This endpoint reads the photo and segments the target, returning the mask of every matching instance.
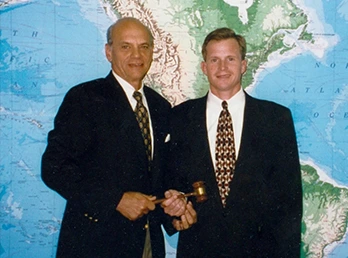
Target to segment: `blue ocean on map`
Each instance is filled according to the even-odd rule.
[[[343,93],[347,91],[348,84],[346,77],[348,69],[348,60],[347,56],[338,56],[337,53],[341,53],[347,50],[348,42],[347,34],[348,32],[348,21],[342,17],[338,16],[330,1],[323,1],[325,11],[323,19],[330,24],[334,24],[335,30],[327,32],[329,38],[332,33],[339,35],[339,41],[337,45],[327,51],[324,60],[318,60],[310,54],[305,54],[292,59],[269,71],[267,70],[261,73],[258,85],[255,88],[254,95],[261,98],[275,101],[288,107],[292,110],[299,143],[301,158],[305,160],[310,157],[314,160],[319,162],[320,167],[324,167],[329,176],[342,185],[348,186],[348,153],[343,152],[347,145],[347,122],[348,116],[347,112],[348,108],[347,93]],[[303,132],[303,125],[311,129]],[[329,138],[334,134],[336,139]],[[315,103],[311,100],[316,99]]]
[[[90,1],[91,11],[100,13],[98,20],[99,24],[93,23],[85,18],[77,1],[29,1],[25,3],[19,3],[0,9],[0,46],[2,59],[0,61],[0,79],[1,101],[0,105],[3,118],[9,112],[9,116],[13,117],[12,122],[5,125],[1,124],[1,169],[0,198],[7,206],[6,210],[0,211],[0,257],[54,257],[58,236],[58,231],[65,204],[63,199],[44,185],[40,178],[40,158],[46,145],[47,132],[53,127],[53,119],[64,96],[68,89],[78,83],[107,75],[111,68],[104,55],[104,44],[106,40],[106,28],[113,22],[100,10],[99,1]],[[34,122],[41,130],[32,130]],[[4,198],[7,193],[12,193],[9,197]],[[18,122],[23,120],[29,123]],[[10,155],[3,156],[6,152]],[[52,199],[54,203],[52,210]]]
[[[345,10],[341,10],[346,16],[339,16],[332,1],[322,1],[324,11],[321,20],[333,26],[335,31],[328,27],[328,37],[333,33],[339,36],[338,44],[327,50],[325,57],[319,60],[310,54],[304,54],[283,63],[278,67],[261,72],[258,83],[253,91],[252,95],[265,99],[274,101],[290,108],[293,115],[299,146],[301,160],[312,160],[327,173],[329,177],[336,181],[339,185],[348,187],[348,155],[347,151],[348,119],[348,102],[347,93],[348,83],[347,79],[348,63],[348,56],[338,56],[338,53],[347,53],[348,39],[348,3]],[[338,245],[327,257],[331,258],[348,257],[347,233],[342,244]],[[304,1],[308,7],[316,9],[318,2]]]
[[[0,211],[0,257],[50,257],[54,257],[60,224],[65,202],[61,197],[46,187],[40,179],[40,158],[46,145],[47,132],[53,127],[52,121],[67,90],[78,83],[107,75],[110,67],[104,56],[105,31],[113,19],[107,17],[97,1],[80,1],[87,5],[82,8],[78,1],[29,1],[0,8],[0,102],[1,122],[10,120],[1,118],[12,117],[8,124],[1,124],[0,189],[0,200],[7,205],[6,209]],[[348,111],[347,93],[348,89],[347,73],[348,69],[348,57],[336,53],[348,53],[348,3],[339,5],[337,1],[315,1],[305,0],[305,6],[318,10],[321,20],[326,23],[325,32],[329,38],[332,33],[339,36],[338,44],[326,50],[324,58],[318,58],[307,52],[284,62],[279,66],[266,69],[258,75],[258,80],[251,94],[257,97],[274,101],[290,108],[294,118],[301,160],[311,160],[339,185],[348,187],[348,159],[347,155]],[[326,257],[333,258],[346,258],[348,254],[347,233],[344,242],[336,246]],[[169,251],[174,255],[177,236],[167,239]],[[99,14],[93,20],[85,18],[89,11]],[[339,7],[342,15],[337,13]],[[322,8],[317,2],[322,2]],[[33,125],[39,127],[33,130]],[[0,0],[0,5],[5,2]]]

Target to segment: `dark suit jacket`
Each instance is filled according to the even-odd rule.
[[[189,229],[180,233],[177,251],[178,257],[274,257],[300,257],[302,201],[301,173],[294,127],[290,111],[286,108],[271,102],[259,100],[246,95],[246,102],[240,150],[233,179],[230,184],[230,191],[225,209],[222,205],[216,182],[214,169],[209,147],[206,125],[206,108],[207,96],[199,99],[188,101],[174,108],[171,130],[171,165],[172,177],[169,181],[176,182],[173,187],[185,192],[192,192],[192,182],[205,180],[208,199],[205,203],[197,203],[192,199],[198,215],[198,222]]]
[[[168,114],[170,110],[170,104],[152,89],[144,87],[152,122],[154,142],[154,152],[150,175],[148,171],[148,163],[142,136],[133,111],[122,88],[111,73],[107,77],[84,83],[74,87],[67,93],[54,121],[54,129],[48,134],[48,144],[42,159],[42,178],[45,183],[67,200],[66,207],[60,233],[57,253],[57,257],[141,257],[145,238],[144,226],[147,220],[146,215],[136,221],[130,221],[115,210],[124,192],[133,191],[160,196],[165,192],[161,156],[165,147],[164,142],[168,132]],[[160,227],[163,217],[161,209],[157,208],[149,216],[151,233],[152,247],[154,257],[164,257],[164,239]]]

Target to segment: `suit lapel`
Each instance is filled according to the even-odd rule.
[[[201,102],[197,102],[197,104],[190,115],[192,119],[192,123],[190,126],[196,128],[196,136],[191,138],[195,140],[192,144],[194,149],[193,151],[197,153],[202,153],[200,160],[194,161],[194,164],[204,164],[205,169],[207,189],[210,193],[210,197],[216,201],[216,208],[223,209],[218,187],[216,181],[215,173],[213,164],[215,161],[214,157],[211,157],[206,124],[206,106],[207,96],[205,96]],[[257,106],[251,97],[246,94],[246,103],[244,116],[244,120],[240,150],[238,158],[236,162],[236,167],[234,177],[230,184],[230,188],[235,187],[232,185],[238,182],[239,173],[243,173],[243,169],[246,164],[248,164],[250,152],[253,148],[254,135],[254,131],[260,118]],[[228,207],[231,196],[227,196],[226,207]],[[205,150],[203,154],[201,150]]]
[[[213,204],[214,207],[223,207],[220,198],[219,191],[217,186],[213,162],[215,162],[214,157],[212,157],[210,151],[208,135],[206,123],[206,111],[207,95],[202,98],[197,100],[194,105],[189,111],[188,115],[190,123],[188,127],[192,134],[189,138],[193,140],[189,145],[191,156],[195,159],[191,162],[196,167],[192,170],[195,171],[196,175],[195,181],[201,180],[205,181],[206,185],[206,189]]]
[[[192,153],[202,153],[202,155],[197,156],[196,164],[207,164],[212,165],[212,161],[209,149],[209,144],[206,123],[206,105],[207,95],[204,98],[198,99],[194,106],[189,110],[188,117],[190,122],[188,126],[188,130],[192,133],[192,138],[191,136],[192,141],[189,145],[191,149]],[[202,151],[202,150],[205,150],[203,154]]]
[[[135,148],[133,148],[134,152],[133,155],[138,158],[139,164],[143,164],[147,163],[147,158],[145,150],[144,142],[142,136],[138,123],[135,117],[134,113],[125,93],[120,85],[111,72],[106,78],[108,82],[107,87],[105,90],[105,94],[106,98],[110,101],[110,105],[114,114],[111,116],[112,122],[117,128],[115,131],[122,135],[123,142],[127,142],[129,146],[138,146]],[[148,167],[145,164],[144,167]]]
[[[236,164],[236,172],[238,173],[243,170],[242,167],[247,162],[250,157],[250,152],[255,144],[257,144],[254,139],[255,139],[254,133],[257,129],[259,120],[262,116],[260,115],[256,105],[252,98],[248,94],[244,94],[246,95],[246,99],[243,126],[241,138],[241,143],[240,147],[239,154]]]
[[[160,107],[160,103],[157,103],[151,91],[146,85],[144,89],[145,96],[147,100],[147,104],[148,104],[151,121],[153,138],[153,158],[154,158],[157,151],[157,144],[161,130],[162,123],[160,123],[165,121],[160,121],[161,116],[159,111]]]

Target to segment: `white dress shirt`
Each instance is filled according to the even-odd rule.
[[[137,102],[135,98],[134,99],[133,94],[135,91],[134,87],[122,78],[116,74],[117,73],[112,72],[114,76],[117,80],[125,93],[130,104],[133,110],[135,110],[135,109]],[[141,87],[138,91],[142,94],[142,101],[148,112],[149,118],[150,129],[151,139],[151,144],[152,148],[151,149],[152,151],[151,156],[153,156],[153,149],[154,144],[153,133],[151,118],[150,112],[146,98],[144,91],[144,85],[143,83]]]
[[[207,124],[208,138],[210,147],[210,151],[213,163],[215,168],[215,152],[216,140],[217,128],[219,116],[222,110],[222,105],[221,105],[224,100],[220,99],[216,96],[209,90],[207,98],[206,116],[207,118],[206,122]],[[225,100],[228,104],[228,109],[231,115],[232,119],[234,135],[236,158],[237,159],[238,157],[242,134],[244,113],[245,105],[245,94],[242,88],[240,91],[231,98],[227,100]]]

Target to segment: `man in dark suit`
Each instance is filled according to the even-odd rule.
[[[57,257],[131,257],[152,257],[161,257],[165,257],[164,240],[160,225],[166,221],[163,210],[152,202],[165,191],[162,164],[162,156],[165,152],[165,141],[168,134],[168,125],[167,121],[170,108],[170,104],[155,91],[143,85],[142,81],[151,66],[153,51],[153,38],[151,32],[139,21],[133,18],[124,18],[119,20],[108,29],[105,50],[106,56],[113,69],[107,77],[80,84],[74,87],[67,93],[54,121],[54,129],[48,134],[48,144],[42,158],[42,178],[45,183],[67,200],[58,243]],[[173,198],[165,203],[166,212],[173,216],[179,216],[183,214],[185,207],[182,200]],[[142,95],[142,103],[132,96],[135,91]],[[151,239],[151,248],[144,248],[145,240]],[[143,250],[150,250],[150,254],[145,255]],[[142,115],[138,122],[136,113]]]
[[[180,232],[177,253],[178,257],[215,257],[275,257],[300,257],[302,204],[301,174],[295,132],[292,117],[289,109],[272,102],[256,99],[248,95],[241,87],[241,79],[247,68],[245,39],[229,28],[220,28],[210,33],[203,42],[202,51],[204,60],[201,64],[202,71],[208,78],[210,89],[206,96],[183,103],[174,108],[171,129],[171,143],[172,163],[167,167],[172,168],[172,180],[176,182],[175,188],[183,192],[190,191],[192,182],[205,181],[208,200],[202,203],[194,203],[198,221],[187,230]]]

